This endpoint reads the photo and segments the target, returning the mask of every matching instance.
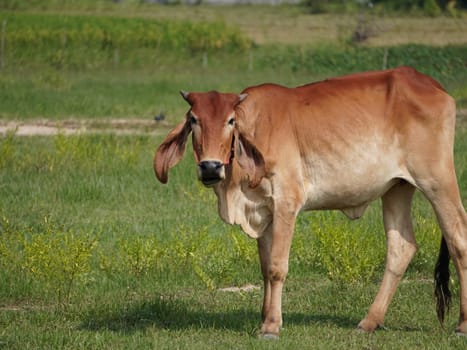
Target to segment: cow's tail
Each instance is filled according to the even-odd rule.
[[[450,256],[446,242],[445,238],[442,236],[438,259],[435,268],[434,276],[435,288],[435,294],[437,305],[436,310],[438,319],[441,325],[445,324],[444,323],[445,312],[449,310],[451,301],[451,293],[449,289],[450,272],[449,271]]]

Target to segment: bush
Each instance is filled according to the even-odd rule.
[[[149,137],[117,137],[110,135],[85,135],[66,137],[62,135],[32,141],[11,135],[1,141],[5,143],[9,159],[0,173],[3,178],[22,185],[28,193],[40,186],[57,188],[39,200],[39,207],[47,199],[54,204],[37,209],[24,205],[18,209],[5,206],[0,208],[0,265],[4,281],[21,281],[34,287],[43,286],[62,304],[68,301],[78,285],[88,283],[102,276],[112,280],[152,278],[195,279],[211,291],[222,285],[239,285],[261,280],[256,243],[237,228],[221,224],[216,214],[206,212],[206,208],[213,208],[214,194],[189,178],[177,181],[169,195],[174,201],[197,203],[192,205],[185,203],[181,215],[185,215],[187,207],[191,210],[189,224],[180,224],[177,214],[172,213],[159,225],[161,232],[153,232],[153,226],[143,233],[134,232],[134,223],[122,228],[120,223],[136,219],[143,221],[137,207],[127,217],[122,203],[126,201],[133,204],[142,197],[126,197],[131,190],[125,184],[141,182],[138,176],[146,178],[153,175],[135,167],[146,151],[153,147]],[[374,203],[360,221],[350,221],[341,214],[334,212],[315,212],[298,216],[290,259],[291,273],[307,275],[312,271],[325,274],[334,280],[348,282],[368,281],[381,276],[384,266],[386,251],[380,204]],[[413,219],[419,250],[409,268],[410,272],[431,276],[439,247],[440,234],[438,225],[427,202],[418,194],[414,198]],[[70,203],[84,213],[99,212],[92,217],[86,217],[83,225],[92,229],[76,231],[51,223],[49,217],[41,214],[56,205],[60,207],[60,201]],[[117,207],[110,219],[115,225],[102,224],[114,235],[101,242],[102,235],[92,234],[99,226],[100,215],[103,204],[110,210],[108,199],[112,196],[116,198],[113,202]],[[464,178],[462,158],[463,138],[461,133],[456,144],[460,179]],[[65,225],[76,226],[79,219],[59,211],[51,216],[67,216],[61,222]],[[145,207],[156,210],[154,215],[167,215],[163,208],[155,202]],[[135,188],[134,192],[148,191],[149,185],[142,180],[143,185]],[[11,185],[5,187],[5,194],[19,190]],[[192,216],[193,212],[208,219],[204,221]],[[10,293],[8,284],[4,284],[3,294]],[[65,182],[57,181],[57,174],[66,178]],[[115,182],[109,181],[107,176],[114,176]],[[4,203],[12,203],[15,199],[10,198]],[[163,191],[156,194],[165,198]],[[120,175],[129,172],[126,179]],[[10,179],[14,176],[22,177],[15,180]],[[461,190],[465,181],[460,180]]]
[[[331,214],[332,215],[322,215],[322,220],[313,222],[311,226],[314,238],[316,241],[316,253],[318,257],[319,264],[331,279],[346,282],[359,282],[371,281],[382,268],[384,261],[385,252],[384,239],[381,232],[375,232],[372,227],[358,222],[350,222]]]
[[[251,47],[253,43],[237,29],[229,26],[222,22],[191,22],[172,20],[154,20],[138,18],[98,17],[90,16],[63,16],[42,14],[2,13],[0,17],[0,25],[5,19],[7,23],[6,29],[4,59],[9,65],[26,66],[33,64],[43,64],[58,69],[93,69],[108,65],[118,66],[127,62],[145,66],[159,56],[165,56],[169,53],[178,58],[192,55],[223,51],[232,52],[240,52]]]
[[[123,271],[137,275],[145,274],[156,269],[160,262],[163,252],[158,243],[152,238],[133,237],[119,240],[117,244],[118,245],[120,252]]]
[[[4,216],[3,223],[0,250],[0,266],[11,273],[23,273],[25,278],[34,283],[44,284],[46,293],[51,290],[59,305],[64,305],[70,298],[75,285],[87,281],[91,270],[91,257],[97,245],[97,239],[85,234],[58,230],[48,222],[48,217],[44,218],[44,231],[36,233],[17,231],[8,226],[8,221]]]
[[[381,69],[386,58],[388,68],[404,65],[411,66],[439,80],[448,79],[466,72],[465,63],[463,57],[467,57],[467,46],[450,46],[441,48],[419,45],[403,45],[389,48],[379,47],[369,47],[347,46],[343,48],[328,47],[314,48],[305,48],[293,46],[273,46],[262,48],[260,53],[255,55],[258,64],[264,66],[283,69],[287,67],[293,72],[303,71],[319,75],[335,76],[355,72]]]
[[[441,14],[441,10],[436,1],[437,0],[424,0],[423,5],[423,7],[424,13],[432,17],[437,16]]]
[[[44,219],[43,230],[22,229],[18,230],[13,229],[4,215],[1,222],[0,263],[4,275],[22,275],[31,282],[45,285],[53,294],[61,305],[68,301],[77,285],[91,281],[102,271],[110,279],[119,279],[123,276],[137,277],[152,276],[196,276],[207,289],[214,290],[223,285],[240,285],[260,278],[256,244],[237,229],[231,229],[222,235],[215,235],[206,227],[195,229],[181,226],[166,239],[161,242],[150,236],[146,237],[136,235],[118,240],[104,246],[95,235],[61,230]],[[317,214],[311,222],[300,217],[293,242],[289,265],[293,273],[308,274],[312,271],[325,274],[332,280],[348,283],[367,282],[380,277],[384,268],[386,248],[382,225],[366,220],[351,222],[339,214],[331,212]],[[431,275],[439,246],[440,233],[435,219],[426,219],[416,208],[414,224],[419,250],[409,268],[414,274]]]
[[[242,50],[250,46],[251,42],[241,34],[239,30],[230,27],[221,22],[191,22],[171,20],[152,20],[137,18],[100,17],[82,16],[62,16],[39,14],[2,14],[1,18],[7,21],[6,48],[25,51],[24,54],[32,54],[38,50],[67,50],[78,49],[95,50],[113,53],[114,49],[127,50],[139,48],[164,48],[178,50],[200,51],[225,49]]]
[[[303,0],[302,3],[311,13],[346,13],[353,12],[366,8],[370,9],[374,7],[378,12],[384,12],[407,13],[407,12],[431,16],[436,16],[441,15],[444,10],[451,14],[455,7],[462,9],[467,8],[467,1],[463,0],[458,1],[448,0],[362,0],[344,1],[340,0]]]
[[[230,230],[227,235],[217,236],[210,233],[207,227],[194,231],[190,228],[180,227],[171,240],[166,243],[168,260],[166,261],[168,269],[190,270],[196,274],[196,275],[208,289],[213,290],[219,286],[225,284],[239,284],[246,281],[244,279],[251,275],[251,269],[256,270],[257,262],[256,244],[251,240],[237,230]]]

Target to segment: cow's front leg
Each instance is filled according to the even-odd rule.
[[[267,230],[264,232],[262,237],[257,240],[259,256],[264,285],[264,292],[262,310],[262,322],[264,322],[270,306],[271,300],[271,285],[268,274],[269,261],[271,250],[272,237],[271,233],[272,225],[269,225]]]
[[[288,270],[288,260],[293,233],[296,213],[287,216],[283,213],[274,216],[270,238],[267,236],[262,237],[264,248],[269,246],[264,243],[270,241],[269,256],[267,260],[267,268],[263,270],[265,274],[265,298],[263,304],[263,321],[260,332],[260,336],[267,338],[277,338],[282,324],[282,313],[281,309],[282,291]]]

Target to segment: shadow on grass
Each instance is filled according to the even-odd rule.
[[[213,312],[205,309],[206,305],[195,303],[189,303],[183,299],[165,298],[160,298],[149,302],[141,302],[119,310],[103,310],[102,308],[91,311],[82,322],[81,329],[96,331],[107,330],[118,332],[132,332],[151,327],[169,330],[198,329],[222,329],[245,333],[256,334],[260,323],[260,311],[244,308],[238,308],[234,310],[220,311]],[[285,325],[314,325],[329,325],[347,329],[355,329],[359,319],[330,315],[316,314],[290,313],[284,312]]]

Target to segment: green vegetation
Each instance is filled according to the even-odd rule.
[[[228,27],[222,22],[211,22],[201,23],[166,20],[154,20],[134,18],[96,17],[92,18],[85,16],[66,16],[7,13],[1,17],[7,21],[9,34],[6,38],[6,44],[20,51],[27,56],[31,49],[41,52],[42,50],[73,49],[101,50],[105,51],[110,49],[121,48],[129,50],[137,48],[152,48],[180,50],[185,49],[193,51],[204,50],[216,50],[233,48],[240,49],[250,46],[250,42],[236,30]]]
[[[178,90],[209,90],[214,88],[223,91],[241,91],[244,87],[267,81],[272,81],[291,86],[303,84],[326,77],[369,69],[380,69],[386,56],[388,67],[411,65],[441,81],[446,88],[454,94],[462,106],[467,97],[465,87],[467,72],[463,58],[467,56],[467,47],[456,47],[436,48],[414,45],[389,48],[358,48],[350,47],[346,49],[327,48],[305,49],[294,47],[268,46],[237,54],[206,55],[208,62],[203,68],[203,54],[194,54],[185,59],[170,53],[140,68],[123,67],[119,69],[109,67],[77,73],[71,69],[59,70],[49,67],[33,71],[19,71],[7,72],[0,77],[0,116],[9,119],[16,119],[45,117],[54,119],[75,118],[116,117],[132,118],[137,117],[149,118],[161,111],[165,111],[173,124],[181,118],[186,108],[178,94]],[[132,59],[139,59],[136,53]],[[230,61],[228,68],[223,65]]]
[[[461,9],[467,8],[467,2],[464,0],[455,1],[449,0],[368,0],[348,1],[330,0],[304,0],[303,3],[313,13],[331,12],[336,13],[362,10],[368,7],[380,12],[387,11],[399,13],[403,11],[407,12],[413,15],[433,16],[438,16],[444,13],[455,17]]]
[[[135,1],[4,1],[0,7],[0,31],[5,22],[5,44],[0,72],[0,124],[11,119],[24,121],[44,118],[58,120],[87,118],[105,128],[106,118],[150,118],[163,111],[167,120],[150,128],[158,136],[139,135],[94,134],[21,137],[12,132],[0,138],[0,280],[0,348],[23,349],[111,349],[302,348],[335,349],[464,349],[466,340],[451,335],[457,320],[458,298],[457,280],[453,277],[454,304],[444,332],[436,321],[432,287],[432,273],[441,235],[430,206],[421,195],[416,195],[413,216],[419,250],[391,305],[386,322],[388,329],[367,336],[353,331],[377,292],[384,265],[385,244],[380,203],[374,203],[361,220],[351,222],[338,212],[317,212],[301,214],[297,222],[283,304],[285,326],[279,343],[256,340],[262,291],[225,293],[218,288],[249,285],[262,286],[255,244],[236,227],[227,226],[218,218],[215,195],[197,182],[191,151],[171,173],[168,187],[156,182],[152,168],[152,155],[168,129],[181,119],[187,108],[177,90],[201,90],[240,91],[247,86],[270,81],[292,86],[341,74],[408,64],[438,79],[457,100],[461,109],[467,107],[466,22],[461,13],[453,17],[376,17],[383,27],[392,22],[395,29],[379,31],[360,44],[353,39],[359,8],[340,15],[310,15],[307,8],[297,6],[265,7],[158,6]],[[457,172],[462,195],[467,193],[467,127],[464,116],[460,115],[455,148]]]
[[[278,43],[256,44],[242,32],[222,21],[206,22],[179,20],[80,15],[66,16],[38,13],[0,12],[0,22],[6,23],[5,47],[2,61],[4,66],[0,75],[0,116],[5,119],[44,118],[58,119],[75,118],[118,117],[131,118],[138,117],[149,118],[163,110],[172,124],[184,113],[185,106],[179,102],[178,90],[203,90],[240,91],[246,86],[271,81],[293,86],[336,75],[359,71],[410,65],[434,77],[454,93],[459,102],[464,103],[467,72],[464,59],[467,55],[466,46],[436,46],[422,45],[376,46],[356,45],[351,42],[352,30],[348,29],[342,38],[329,44],[297,45]]]
[[[169,187],[156,183],[151,167],[152,152],[160,140],[144,136],[87,135],[22,138],[11,134],[1,140],[2,164],[0,171],[1,225],[0,264],[3,283],[0,287],[2,341],[12,347],[39,347],[70,348],[87,345],[105,348],[95,337],[114,346],[136,342],[142,348],[149,346],[189,346],[189,337],[195,340],[194,349],[203,343],[224,347],[239,342],[261,348],[266,345],[254,340],[259,317],[260,291],[230,295],[216,290],[224,286],[261,285],[255,244],[236,228],[223,224],[217,216],[214,194],[196,182],[193,161],[188,155],[172,173]],[[374,203],[361,221],[349,222],[341,213],[321,212],[300,215],[291,253],[290,270],[284,306],[287,329],[282,333],[286,343],[293,344],[320,339],[323,348],[331,341],[322,337],[323,327],[343,342],[351,341],[357,348],[375,342],[382,348],[391,348],[389,340],[405,348],[397,337],[401,336],[413,345],[416,338],[430,336],[429,343],[463,347],[461,340],[443,334],[436,323],[431,284],[423,281],[430,279],[438,248],[440,233],[430,207],[421,196],[417,196],[413,216],[420,250],[409,268],[408,275],[391,309],[387,323],[391,330],[370,337],[357,335],[351,331],[370,303],[383,270],[385,245],[379,203]],[[460,129],[456,149],[458,173],[463,193],[467,190],[466,129]],[[52,328],[41,337],[40,325],[45,322]],[[448,325],[451,330],[457,318],[452,312]],[[407,335],[406,326],[413,330]],[[453,279],[454,291],[458,283]]]

